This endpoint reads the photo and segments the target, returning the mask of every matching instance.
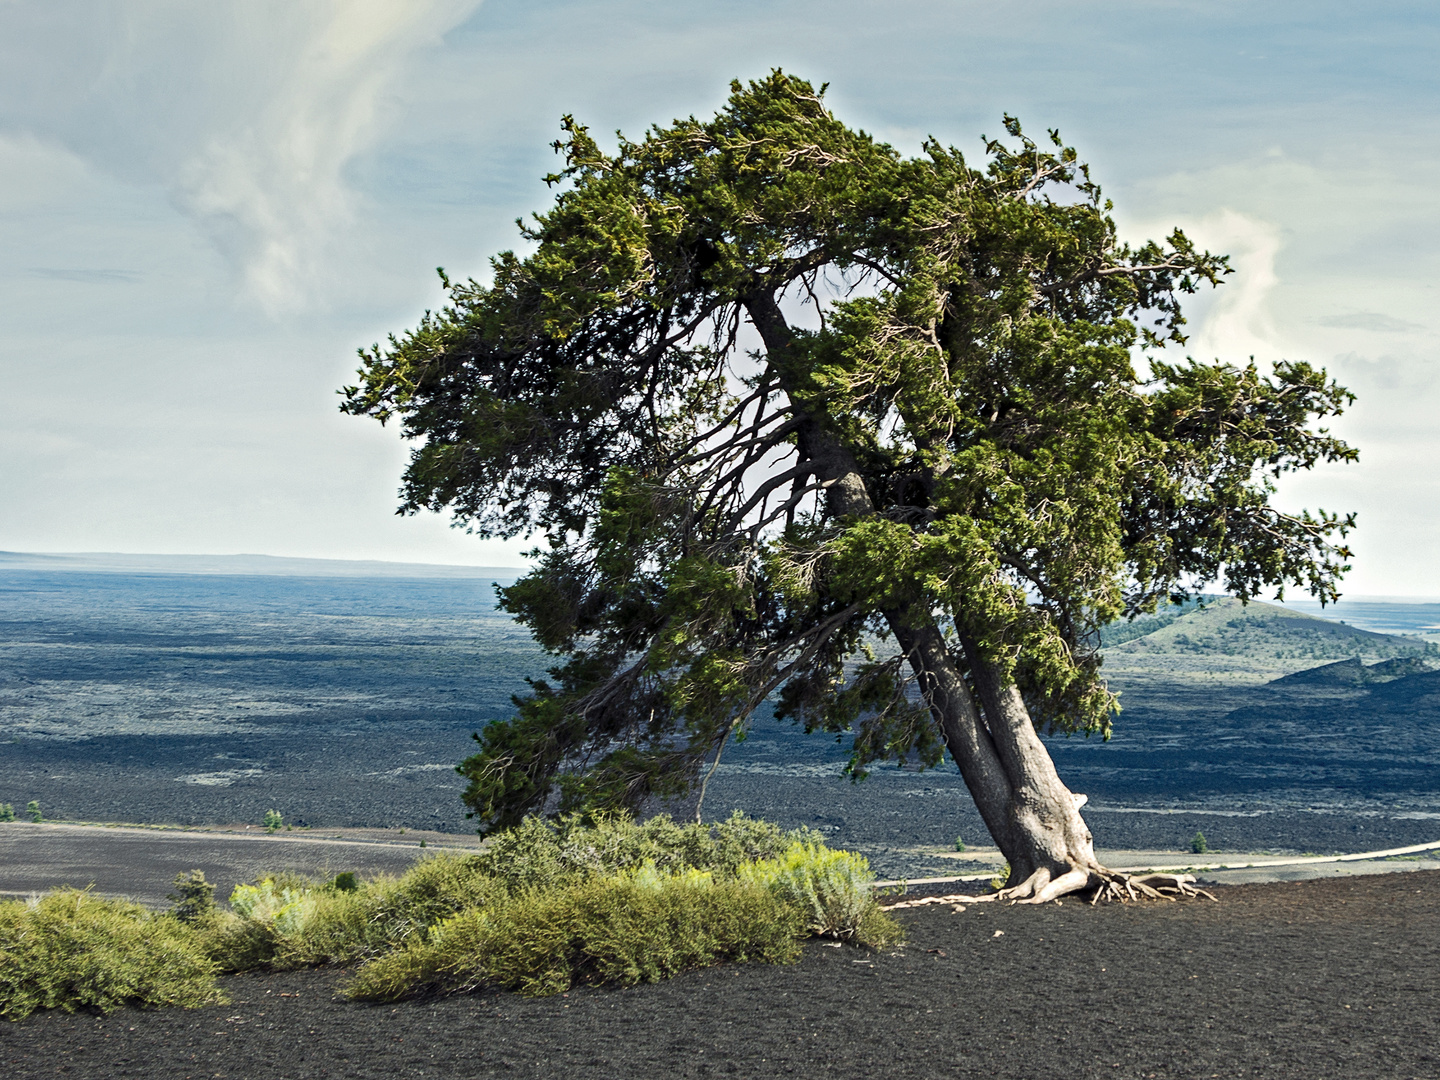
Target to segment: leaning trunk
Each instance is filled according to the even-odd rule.
[[[1092,876],[1105,877],[1108,873],[1095,858],[1092,835],[1080,813],[1087,796],[1073,794],[1061,780],[1015,684],[1001,682],[993,666],[968,639],[963,642],[977,693],[981,700],[991,740],[1012,787],[1009,812],[1015,823],[1011,846],[1004,850],[1012,870],[1008,884],[1016,897],[1031,897],[1038,902],[1091,884]]]
[[[930,613],[911,609],[886,612],[887,620],[905,652],[948,748],[993,839],[1010,865],[1007,896],[1041,902],[1109,879],[1112,875],[1095,859],[1091,834],[1080,813],[1086,796],[1072,794],[1061,780],[1015,685],[1002,683],[991,664],[969,642],[965,642],[968,665],[983,709],[983,717],[950,649]]]
[[[912,606],[884,611],[887,622],[908,659],[949,750],[990,833],[1010,864],[1009,896],[1040,902],[1114,877],[1095,860],[1091,834],[1079,812],[1086,798],[1072,794],[1061,781],[1016,688],[998,679],[992,666],[967,642],[966,659],[983,707],[983,715],[930,610]],[[834,518],[862,518],[877,512],[852,452],[828,430],[820,417],[798,413],[797,443],[803,460],[812,465],[814,476],[826,484],[827,509]],[[759,289],[745,298],[745,306],[785,384],[785,360],[794,337],[772,294]]]

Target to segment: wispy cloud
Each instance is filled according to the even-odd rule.
[[[1202,246],[1213,251],[1228,253],[1235,272],[1229,276],[1195,329],[1188,349],[1197,355],[1222,357],[1233,360],[1252,355],[1273,357],[1278,339],[1270,306],[1271,296],[1279,282],[1275,263],[1282,246],[1281,230],[1273,223],[1226,208],[1185,225],[1187,234]]]
[[[91,284],[136,283],[143,277],[139,272],[121,269],[56,268],[42,267],[32,267],[29,271],[30,275],[37,278]]]
[[[203,145],[181,166],[175,183],[179,203],[202,221],[241,270],[247,290],[266,310],[277,314],[303,306],[313,298],[337,238],[352,219],[356,201],[343,176],[345,165],[374,139],[380,126],[381,97],[414,51],[434,42],[478,5],[478,0],[329,0],[257,4],[250,0],[231,12],[250,32],[243,46],[254,55],[258,77],[251,105],[224,127],[208,133]]]
[[[1332,328],[1388,333],[1401,333],[1424,329],[1423,325],[1399,319],[1381,313],[1363,312],[1343,315],[1324,316],[1316,320],[1319,325]]]
[[[381,138],[405,109],[397,93],[411,64],[480,6],[481,0],[211,0],[201,6],[180,0],[53,0],[45,5],[0,7],[0,97],[0,128],[13,150],[63,148],[88,168],[140,186],[160,186],[227,256],[242,282],[244,294],[273,316],[303,308],[319,300],[354,223],[359,199],[346,181],[347,165]]]

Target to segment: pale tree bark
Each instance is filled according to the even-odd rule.
[[[1193,894],[1183,876],[1159,875],[1130,880],[1103,867],[1095,857],[1092,835],[1080,812],[1087,798],[1073,793],[1062,783],[1015,684],[1002,681],[995,667],[972,642],[962,639],[963,659],[955,654],[929,609],[911,605],[882,612],[908,661],[945,742],[991,835],[1010,866],[1009,880],[1000,897],[1026,903],[1043,903],[1060,896],[1088,889],[1121,897]],[[799,453],[813,465],[815,479],[825,484],[827,510],[835,518],[864,518],[877,512],[852,453],[828,431],[818,417],[804,415],[797,407]],[[794,338],[772,293],[758,290],[745,298],[745,306],[785,387],[787,380],[784,354]],[[976,687],[973,695],[963,673],[967,666]]]

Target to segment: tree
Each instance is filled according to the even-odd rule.
[[[1308,365],[1168,362],[1160,350],[1184,341],[1179,297],[1228,274],[1226,259],[1197,250],[1181,232],[1136,248],[1120,242],[1099,186],[1055,131],[1043,147],[1006,116],[1007,139],[986,141],[983,168],[932,140],[910,158],[837,121],[811,85],[778,72],[733,92],[713,121],[681,120],[607,154],[575,119],[566,116],[554,207],[520,227],[532,253],[495,256],[491,284],[444,280],[449,302],[402,336],[367,350],[343,409],[400,423],[415,447],[404,477],[402,512],[448,508],[479,536],[544,535],[534,570],[502,593],[502,604],[560,659],[510,718],[478,732],[465,800],[486,832],[538,811],[629,807],[702,789],[724,746],[764,700],[811,731],[853,732],[852,773],[880,759],[954,760],[1011,871],[1009,896],[1039,901],[1081,888],[1121,889],[1125,882],[1096,861],[1081,805],[1056,774],[1041,732],[1108,733],[1116,704],[1100,676],[1097,628],[1218,580],[1240,598],[1293,582],[1333,599],[1353,518],[1286,514],[1268,505],[1276,475],[1357,454],[1311,421],[1340,412],[1351,396]]]

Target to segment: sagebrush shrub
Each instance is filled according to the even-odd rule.
[[[206,956],[197,933],[173,917],[153,914],[137,904],[100,898],[76,889],[55,890],[34,902],[0,901],[0,1015],[17,1020],[38,1009],[92,1007],[108,1012],[125,1005],[194,1007],[224,1000],[215,984],[216,965]]]
[[[386,877],[366,883],[352,891],[333,890],[315,893],[305,923],[294,932],[282,935],[278,942],[276,962],[285,965],[366,960],[403,946],[412,939],[425,936],[433,926],[468,908],[484,907],[508,893],[503,884],[477,871],[472,857],[447,855],[421,860],[399,879]]]
[[[229,898],[233,910],[243,918],[253,921],[272,925],[281,936],[299,934],[316,907],[316,897],[305,884],[283,883],[269,876],[253,885],[237,885]]]
[[[667,977],[681,970],[724,961],[792,962],[798,956],[801,921],[797,912],[767,890],[741,881],[718,881],[698,870],[665,877],[651,869],[633,875],[589,878],[546,891],[520,893],[483,908],[472,908],[434,927],[428,937],[364,965],[346,992],[355,999],[385,1001],[422,991],[464,991],[491,984],[530,995],[554,994],[582,982],[633,984]]]
[[[355,996],[379,1000],[427,989],[461,990],[484,983],[540,993],[578,981],[642,981],[726,959],[781,959],[794,956],[807,930],[874,945],[898,939],[899,927],[874,904],[868,867],[863,858],[827,849],[810,830],[786,833],[772,825],[738,815],[715,825],[679,825],[665,816],[641,823],[619,816],[586,826],[577,816],[556,822],[533,818],[493,840],[480,855],[441,854],[420,860],[401,877],[360,882],[347,874],[323,884],[281,875],[236,888],[230,899],[235,914],[219,913],[201,929],[208,953],[230,971],[256,966],[281,968],[320,963],[367,961],[355,983]]]
[[[814,934],[878,945],[899,939],[901,928],[878,908],[873,889],[874,876],[862,855],[834,850],[813,842],[794,842],[777,858],[754,862],[741,868],[740,879],[765,888],[800,912],[808,930]]]
[[[807,828],[786,833],[770,822],[749,818],[739,811],[723,822],[678,824],[665,814],[638,823],[626,814],[603,817],[590,824],[579,814],[552,821],[534,816],[492,838],[485,851],[477,857],[477,867],[514,888],[542,888],[575,878],[626,871],[650,862],[665,874],[690,868],[707,870],[721,877],[734,877],[744,863],[775,857],[796,841],[820,842],[820,836]]]

